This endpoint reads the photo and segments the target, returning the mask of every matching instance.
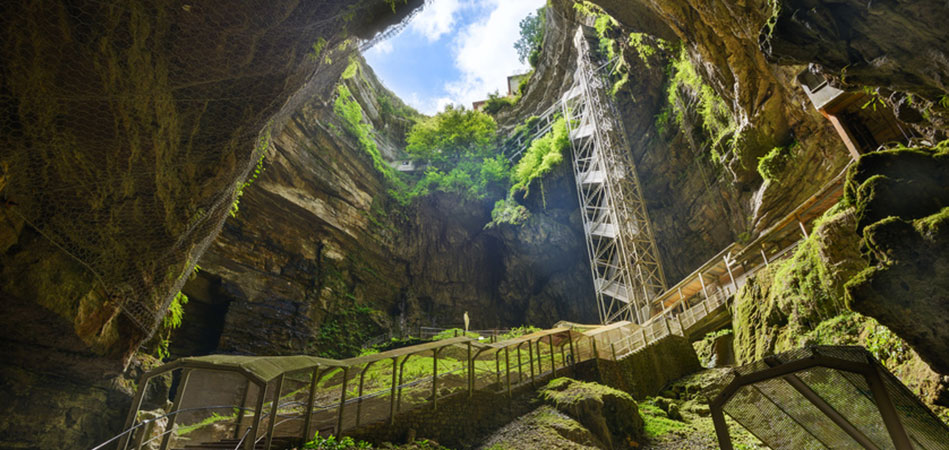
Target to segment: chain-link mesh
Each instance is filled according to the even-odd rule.
[[[773,448],[859,448],[858,437],[881,449],[894,448],[894,443],[877,402],[884,399],[876,399],[865,375],[818,365],[789,374],[743,386],[723,405],[723,411],[753,434]],[[856,347],[813,347],[783,353],[772,358],[743,366],[735,369],[729,382],[736,379],[736,375],[745,376],[782,364],[812,358],[832,358],[845,364],[855,363],[869,370],[879,372],[888,395],[913,446],[920,449],[949,449],[949,429],[911,392],[894,377],[883,369],[864,349]],[[818,405],[828,408],[835,414],[834,418],[822,411]]]
[[[150,334],[231,210],[248,174],[269,146],[270,134],[278,131],[285,117],[307,99],[328,92],[362,38],[398,19],[422,1],[396,2],[383,0],[298,2],[289,0],[259,0],[224,2],[70,0],[9,0],[1,5],[2,23],[0,105],[0,187],[7,224],[16,229],[26,226],[82,267],[96,284],[101,304],[109,298],[144,335]]]

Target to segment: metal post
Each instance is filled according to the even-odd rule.
[[[355,426],[358,427],[360,422],[361,409],[361,405],[363,401],[363,396],[364,380],[365,374],[368,370],[376,361],[369,361],[360,373],[360,377],[358,389],[357,394],[357,408]]]
[[[683,326],[681,318],[681,314],[675,316],[677,321],[679,325],[680,331],[682,334],[682,336],[688,338],[685,327]]]
[[[769,261],[763,248],[759,248],[759,250],[766,266],[770,265],[769,264]]]
[[[533,347],[532,343],[528,340],[527,342],[529,351],[529,357],[530,371],[531,383],[533,387],[535,384],[534,357],[533,359]]]
[[[883,382],[879,367],[875,364],[871,364],[871,370],[864,374],[865,379],[871,390],[874,400],[896,449],[899,450],[912,450],[913,447],[908,436]]]
[[[306,442],[310,435],[308,434],[312,420],[312,413],[315,400],[315,395],[318,383],[320,366],[318,365],[313,368],[311,378],[310,390],[308,394],[307,404],[301,438]],[[239,435],[235,438],[239,439]],[[246,392],[245,397],[246,399]]]
[[[437,379],[438,369],[437,365],[439,349],[433,349],[433,368],[432,391],[432,409],[437,411]]]
[[[575,349],[572,337],[572,333],[568,332],[568,343],[569,341],[571,359],[574,375],[576,377],[576,368],[578,356],[575,352]]]
[[[150,378],[145,375],[143,375],[139,382],[138,388],[131,405],[129,413],[127,417],[123,431],[131,428],[136,420],[137,413],[141,407],[144,396],[145,389]],[[131,433],[125,433],[118,443],[117,449],[122,450],[126,450]],[[146,432],[143,428],[142,433]]]
[[[541,343],[542,337],[539,337],[536,343],[537,353],[537,360],[538,376],[541,377],[543,376],[542,359],[543,361],[541,347]]]
[[[495,352],[496,368],[496,383],[500,385],[501,384],[500,373],[500,363],[499,356],[500,350],[499,350]]]
[[[241,402],[240,407],[237,412],[234,435],[234,439],[240,439],[240,433],[241,423],[243,419],[244,415],[244,408],[245,408],[249,392],[250,380],[245,378],[245,384]]]
[[[728,428],[721,406],[712,405],[710,409],[711,414],[720,448],[722,450],[733,450],[734,448],[732,445]]]
[[[348,381],[348,373],[350,366],[343,367],[343,377],[342,384],[340,401],[338,409],[337,426],[336,431],[336,435],[340,435],[342,431],[344,415],[344,411],[346,398],[346,392]]]
[[[398,385],[399,384],[397,397],[396,408],[396,412],[400,411],[401,403],[402,386],[404,379],[404,364],[408,361],[412,354],[407,354],[404,358],[400,364],[399,369],[399,376],[398,381],[399,379]]]
[[[469,398],[473,395],[474,383],[474,366],[471,355],[471,341],[466,342],[467,352],[467,357],[466,361],[467,369],[467,377]]]
[[[595,359],[599,359],[599,356],[597,348],[596,340],[595,338],[591,336],[590,338],[591,342],[592,350],[594,358]]]
[[[393,425],[395,420],[396,406],[396,391],[398,387],[397,378],[397,364],[398,356],[392,358],[392,374],[390,396],[390,416],[389,421],[390,425]]]
[[[809,233],[808,233],[806,228],[802,221],[801,221],[799,217],[797,217],[797,220],[801,230],[805,238],[805,239],[809,238]]]
[[[511,396],[511,387],[510,370],[509,363],[510,365],[509,352],[509,347],[504,347],[505,357],[506,378],[507,386],[507,394],[510,400]]]
[[[698,275],[705,298],[708,299],[708,294],[706,286],[704,280],[704,275],[700,272]]]
[[[520,350],[521,345],[523,345],[523,341],[516,346],[517,355],[518,373],[518,381],[519,385],[521,383],[523,379],[522,360]]]
[[[618,360],[616,351],[615,346],[615,344],[611,342],[610,345],[612,353],[613,360],[616,361]]]
[[[669,319],[663,319],[667,332],[667,336],[671,336],[672,334],[671,328],[669,324]]]
[[[191,373],[191,368],[185,368],[182,372],[182,376],[179,387],[173,407],[171,412],[176,412],[180,409]],[[174,427],[178,414],[170,415],[168,422],[164,431],[167,433],[162,440],[159,450],[167,450],[173,433],[169,432],[174,429]]]
[[[274,428],[278,418],[279,406],[279,401],[285,374],[281,373],[278,377],[276,383],[272,404],[269,424],[265,442],[264,450],[271,450]]]
[[[258,390],[258,394],[254,412],[255,414],[250,435],[250,439],[246,439],[244,443],[244,450],[254,450],[256,443],[257,435],[259,431],[260,423],[263,413],[263,406],[265,399],[266,383],[257,383]]]
[[[733,275],[728,259],[725,257],[723,257],[729,277],[736,292],[737,292],[738,288],[737,284]]]
[[[799,392],[806,399],[859,444],[869,450],[878,450],[877,446],[861,431],[842,415],[795,375],[792,374],[781,377]],[[773,367],[777,364],[766,359],[766,362]]]
[[[550,346],[550,350],[552,370],[552,377],[556,379],[556,372],[555,355],[553,341],[553,335],[549,335],[548,337],[548,341]]]

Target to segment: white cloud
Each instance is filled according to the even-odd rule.
[[[376,43],[367,51],[367,55],[374,53],[377,55],[386,55],[390,53],[395,49],[391,41],[392,40],[383,40]]]
[[[438,40],[441,36],[451,31],[455,21],[455,16],[463,6],[459,0],[430,0],[425,2],[423,10],[414,18],[409,26],[411,30],[424,36],[431,42]]]
[[[459,32],[455,42],[455,66],[462,72],[461,79],[445,83],[446,91],[452,96],[454,101],[470,107],[472,102],[485,99],[490,92],[499,91],[503,96],[507,91],[507,76],[528,71],[528,67],[519,62],[513,44],[519,37],[519,22],[526,16],[544,4],[544,0],[488,0],[490,14],[471,24]]]

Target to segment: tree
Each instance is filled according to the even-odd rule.
[[[520,37],[514,44],[519,60],[523,63],[530,62],[532,66],[536,65],[539,53],[542,45],[546,18],[545,7],[540,7],[537,12],[529,15],[520,21]]]
[[[483,112],[447,105],[445,110],[432,117],[425,118],[416,123],[408,134],[406,151],[413,160],[429,162],[438,167],[445,168],[452,166],[462,158],[475,157],[487,157],[494,149],[493,143],[496,133],[497,125],[493,118]]]

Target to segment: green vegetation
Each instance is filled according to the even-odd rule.
[[[538,9],[536,13],[532,13],[520,21],[520,38],[513,44],[521,63],[529,63],[532,67],[536,67],[542,50],[543,41],[546,25],[546,6]]]
[[[530,213],[525,206],[519,204],[511,197],[505,197],[507,198],[496,201],[491,213],[492,219],[485,227],[485,229],[493,228],[501,224],[507,224],[517,226],[524,224],[530,217]]]
[[[358,62],[352,56],[350,59],[350,63],[344,71],[340,77],[345,80],[353,78],[360,70],[360,66]]]
[[[713,347],[715,340],[722,336],[733,334],[733,330],[729,328],[724,329],[709,333],[704,336],[702,340],[697,341],[692,344],[695,349],[701,365],[704,367],[709,367],[711,363],[711,359],[714,350]]]
[[[338,439],[333,435],[329,435],[325,437],[320,437],[318,431],[314,439],[304,444],[303,449],[332,450],[370,449],[373,446],[369,443],[364,441],[356,441],[352,438],[348,436]]]
[[[226,415],[221,415],[216,413],[212,413],[211,416],[207,417],[201,421],[189,425],[179,426],[177,429],[177,436],[185,436],[190,433],[218,422],[227,421],[234,421],[237,413],[235,408],[234,414]]]
[[[796,146],[796,141],[790,145],[781,147],[775,147],[764,156],[758,159],[758,171],[762,178],[773,182],[778,180],[783,172],[787,169],[788,165],[794,157],[794,149]]]
[[[668,413],[658,406],[655,398],[647,398],[647,400],[638,404],[639,410],[645,424],[645,433],[648,440],[655,440],[671,433],[686,433],[694,429],[682,421],[670,419]]]
[[[334,103],[334,111],[343,122],[344,129],[359,142],[362,149],[369,155],[373,162],[373,166],[382,174],[390,185],[390,192],[405,191],[405,184],[396,174],[395,170],[390,167],[382,157],[375,140],[373,138],[373,129],[371,124],[364,120],[362,107],[353,97],[351,91],[343,84],[338,84],[337,89],[338,95]]]
[[[569,145],[569,139],[565,119],[560,118],[553,125],[551,132],[533,141],[516,166],[512,169],[511,178],[512,183],[511,194],[522,191],[527,195],[531,183],[549,172],[563,161],[563,152]]]
[[[184,314],[184,306],[188,303],[189,299],[187,295],[179,291],[173,298],[158,328],[153,335],[143,346],[147,351],[147,353],[153,355],[160,360],[165,359],[169,357],[169,347],[171,334],[182,325]],[[194,278],[201,268],[196,265],[190,277]]]
[[[508,109],[514,106],[520,98],[516,96],[514,97],[502,96],[497,92],[489,94],[489,97],[481,109],[485,114],[494,115],[504,109]]]
[[[255,155],[259,155],[253,171],[247,179],[238,185],[235,191],[235,197],[230,209],[230,213],[231,217],[235,217],[239,211],[239,203],[245,189],[255,182],[260,175],[264,170],[264,160],[271,143],[272,121],[264,129],[258,139],[257,145],[255,149]]]
[[[611,70],[610,76],[613,83],[610,92],[614,98],[628,82],[632,68],[627,60],[627,51],[634,50],[647,68],[651,67],[650,58],[656,54],[660,49],[668,50],[668,44],[660,39],[641,33],[631,33],[626,37],[618,21],[608,14],[600,7],[584,0],[583,2],[574,3],[574,7],[580,14],[594,18],[594,25],[598,38],[598,51],[606,60],[616,60],[615,65]]]
[[[667,100],[676,124],[682,127],[686,126],[686,119],[690,108],[695,108],[701,122],[701,126],[707,136],[713,160],[721,162],[727,154],[733,150],[738,141],[737,124],[728,105],[697,73],[684,46],[680,46],[678,55],[669,68],[670,80],[667,90]],[[657,122],[657,128],[663,129],[665,124]]]
[[[345,308],[329,315],[322,323],[315,341],[316,348],[320,349],[319,356],[337,359],[342,359],[358,355],[362,352],[362,344],[381,331],[374,319],[380,312],[366,306],[351,304]]]
[[[320,55],[326,47],[327,43],[326,39],[323,37],[319,37],[312,47],[310,51],[307,56],[311,59],[318,60]]]
[[[413,160],[427,162],[440,168],[445,169],[465,158],[490,156],[494,148],[492,144],[496,133],[497,125],[493,118],[481,112],[448,105],[444,111],[432,117],[420,120],[412,129],[406,138],[407,144],[406,151]]]

